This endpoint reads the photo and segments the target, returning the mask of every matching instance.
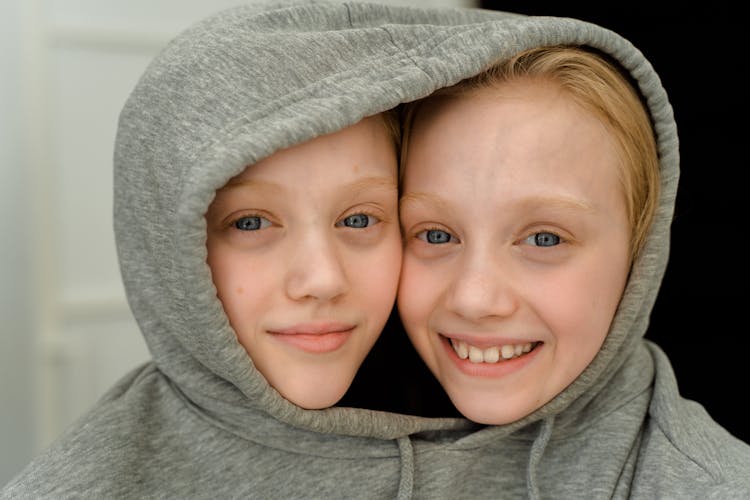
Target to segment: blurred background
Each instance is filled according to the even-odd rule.
[[[118,270],[112,227],[112,152],[118,114],[127,96],[150,59],[179,31],[213,11],[241,3],[229,0],[0,0],[0,307],[0,486],[6,482],[126,372],[149,357],[126,302]],[[476,6],[534,14],[568,15],[597,22],[630,38],[653,62],[673,100],[682,139],[683,172],[670,267],[649,334],[671,355],[684,394],[703,403],[714,417],[735,434],[750,442],[746,420],[738,409],[748,393],[744,359],[749,336],[740,316],[747,294],[743,288],[748,263],[743,258],[742,214],[746,213],[737,172],[748,167],[737,131],[748,127],[731,125],[741,103],[731,48],[737,16],[714,2],[709,12],[659,10],[654,4],[595,7],[553,2],[475,2],[471,0],[379,0],[384,3],[418,6]]]

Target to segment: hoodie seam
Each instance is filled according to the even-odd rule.
[[[726,479],[724,479],[722,474],[716,474],[711,470],[701,463],[695,460],[692,455],[684,451],[682,447],[677,444],[673,439],[670,433],[665,431],[665,429],[657,419],[649,418],[650,421],[654,422],[654,426],[680,456],[684,457],[687,461],[693,464],[707,475],[715,485],[720,485],[726,483]]]

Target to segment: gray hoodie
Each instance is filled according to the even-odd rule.
[[[661,350],[643,338],[667,262],[670,229],[678,178],[678,143],[672,109],[658,77],[640,51],[612,31],[572,19],[521,16],[499,12],[452,9],[434,10],[311,1],[240,6],[197,23],[171,42],[149,66],[122,109],[115,147],[115,235],[128,300],[154,359],[125,376],[94,407],[2,490],[0,499],[67,498],[455,499],[466,498],[601,499],[606,498],[681,499],[750,499],[750,447],[716,424],[699,404],[681,398],[670,363]],[[662,199],[644,250],[635,265],[609,335],[597,357],[565,391],[531,415],[506,426],[480,426],[439,409],[429,412],[408,407],[409,390],[387,392],[381,404],[368,404],[368,393],[350,394],[335,408],[307,411],[282,398],[256,370],[228,324],[207,268],[205,213],[216,189],[245,167],[280,149],[347,126],[367,116],[418,98],[477,73],[491,63],[526,48],[553,44],[584,44],[611,54],[634,77],[653,117],[661,160]],[[408,389],[419,364],[381,345],[382,369]],[[434,382],[417,395],[428,401],[445,400]],[[396,320],[383,332],[383,339],[405,338]]]

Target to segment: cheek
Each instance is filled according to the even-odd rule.
[[[592,310],[592,316],[604,329],[608,330],[622,296],[629,272],[629,260],[627,248],[627,235],[621,236],[622,244],[613,246],[610,250],[598,255],[598,260],[592,265],[597,271],[584,274],[585,281],[583,286],[587,286],[590,291],[589,297],[591,297],[590,306]]]
[[[398,306],[400,315],[405,326],[410,332],[427,325],[429,313],[433,308],[440,285],[437,272],[406,256],[404,259],[398,291]]]
[[[605,258],[601,262],[593,261],[579,269],[570,269],[553,280],[556,285],[547,287],[541,299],[546,306],[540,305],[540,309],[546,311],[545,318],[562,349],[568,348],[592,358],[601,346],[607,334],[622,293],[625,277],[625,272],[618,272],[619,268],[615,262]]]
[[[258,304],[266,297],[270,296],[269,286],[277,281],[273,276],[278,276],[274,271],[273,261],[253,259],[241,252],[221,246],[209,247],[207,263],[210,267],[213,281],[217,290],[217,294],[232,325],[237,328],[253,314],[249,314],[249,306]]]
[[[401,269],[401,262],[402,258],[400,237],[388,240],[372,251],[365,254],[359,251],[355,252],[352,256],[349,275],[353,277],[352,288],[360,294],[364,294],[367,302],[378,309],[384,309],[388,315],[395,301],[397,287]]]

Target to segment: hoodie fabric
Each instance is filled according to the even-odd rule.
[[[356,3],[307,2],[240,5],[197,23],[173,40],[148,67],[122,110],[115,148],[115,232],[120,264],[130,305],[154,359],[125,376],[84,416],[2,490],[0,499],[73,498],[451,499],[464,498],[605,499],[750,499],[750,447],[714,422],[700,404],[681,398],[669,361],[658,347],[643,338],[667,262],[670,227],[678,179],[678,141],[671,105],[657,75],[639,50],[615,33],[592,24],[565,18],[535,17],[475,9],[419,9]],[[565,391],[531,415],[506,426],[479,426],[440,406],[446,397],[410,358],[398,320],[391,321],[361,375],[372,378],[373,386],[358,382],[337,408],[306,411],[281,397],[254,367],[228,324],[206,264],[204,215],[216,189],[247,166],[282,148],[352,125],[362,118],[424,96],[477,73],[494,62],[531,47],[557,44],[589,45],[611,55],[632,75],[651,113],[657,137],[662,176],[662,196],[653,227],[634,267],[609,335],[593,362]],[[439,408],[415,410],[408,403],[415,396]],[[390,388],[373,389],[380,375]]]

